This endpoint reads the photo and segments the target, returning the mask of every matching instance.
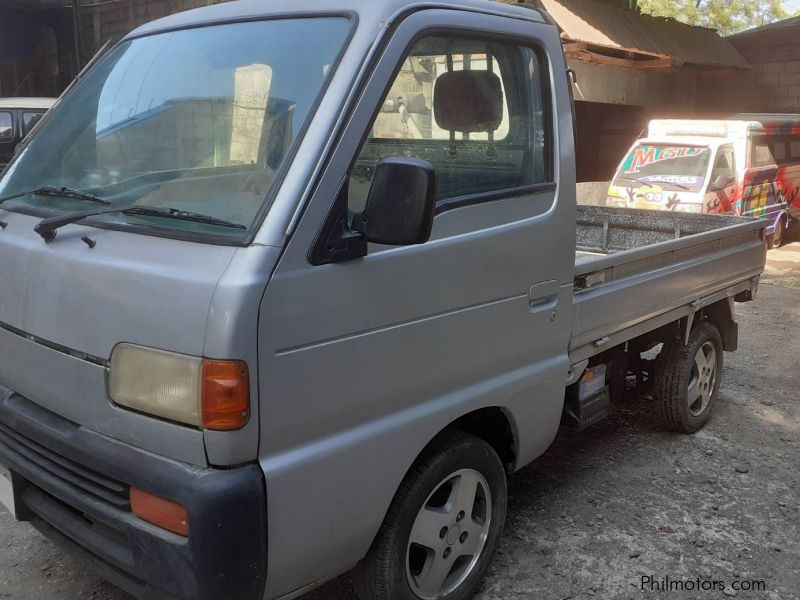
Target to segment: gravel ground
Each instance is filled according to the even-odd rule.
[[[739,306],[740,351],[727,355],[721,392],[713,417],[705,429],[691,437],[667,433],[660,427],[646,398],[616,406],[609,419],[583,432],[562,431],[547,454],[511,478],[508,520],[500,548],[477,600],[513,599],[538,600],[656,598],[754,598],[800,600],[800,408],[797,403],[800,380],[800,241],[771,252],[765,279],[756,302]],[[25,524],[15,523],[0,508],[0,599],[72,599],[124,600],[129,597],[96,577]],[[722,582],[727,591],[641,591],[642,578]],[[307,595],[301,600],[351,600],[346,575]],[[762,591],[732,591],[733,581],[764,583]]]

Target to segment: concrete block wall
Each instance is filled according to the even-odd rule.
[[[578,144],[576,150],[576,160],[577,178],[579,182],[593,182],[610,180],[619,162],[646,126],[646,110],[642,106],[576,101],[576,109]]]
[[[730,82],[728,86],[729,92],[736,100],[737,110],[743,112],[782,112],[795,113],[800,112],[800,19],[795,19],[779,27],[750,34],[746,33],[729,38],[732,44],[753,67],[749,75],[736,82]]]
[[[760,107],[755,110],[775,112],[792,112],[800,108],[800,60],[775,62],[754,65],[752,82],[753,88],[752,93],[754,104]]]

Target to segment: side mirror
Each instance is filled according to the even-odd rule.
[[[364,234],[366,241],[381,244],[399,246],[425,243],[430,237],[433,221],[437,196],[436,174],[433,165],[426,161],[403,157],[391,157],[383,160],[376,167],[364,211],[355,216],[353,223],[353,229]]]
[[[734,184],[735,182],[735,177],[728,175],[719,175],[713,179],[709,186],[709,191],[716,191],[724,189]]]

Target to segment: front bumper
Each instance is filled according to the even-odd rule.
[[[11,471],[18,518],[29,521],[49,538],[89,561],[99,574],[137,598],[236,599],[262,598],[266,574],[266,500],[262,471],[255,465],[223,470],[197,468],[140,450],[83,428],[48,411],[0,386],[0,463]],[[131,513],[128,498],[131,485],[182,503],[188,511],[190,533],[187,539],[143,521]]]

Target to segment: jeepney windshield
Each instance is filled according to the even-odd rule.
[[[708,170],[710,151],[708,146],[660,144],[638,144],[626,157],[613,183],[618,186],[627,188],[657,185],[678,190],[697,192],[703,188]]]
[[[244,225],[246,229],[226,228],[208,224],[121,213],[95,217],[83,223],[143,230],[176,237],[219,236],[226,238],[245,238],[262,213],[284,165],[345,42],[350,26],[349,19],[322,16],[236,23],[166,32],[124,41],[93,67],[42,125],[0,182],[0,197],[48,186],[65,187],[90,193],[110,201],[112,206],[138,205],[189,211]],[[29,195],[3,203],[3,209],[44,216],[84,211],[88,206],[74,199]]]

